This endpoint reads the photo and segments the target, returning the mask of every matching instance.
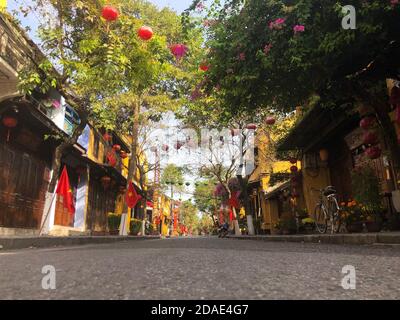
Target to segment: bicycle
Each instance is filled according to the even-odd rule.
[[[313,191],[318,191],[320,194],[318,203],[315,208],[314,212],[314,216],[315,226],[317,231],[322,234],[326,233],[329,227],[331,234],[338,233],[340,229],[341,224],[340,213],[340,208],[337,199],[337,192],[333,186],[329,186],[324,189],[316,189],[312,188]]]

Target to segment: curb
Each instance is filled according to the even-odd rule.
[[[392,244],[400,244],[400,233],[371,233],[369,234],[346,234],[324,235],[295,235],[285,236],[281,235],[251,236],[246,235],[240,236],[231,235],[226,237],[230,239],[243,240],[253,240],[273,242],[293,242],[316,243],[347,245],[362,245],[385,244],[391,245]]]
[[[144,240],[148,240],[159,239],[161,238],[158,236],[92,236],[88,237],[84,236],[78,236],[74,237],[20,237],[0,238],[0,250],[12,250],[30,248],[45,248],[63,246],[74,246],[90,244],[103,244],[120,242],[125,241]]]

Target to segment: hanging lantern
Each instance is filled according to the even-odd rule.
[[[103,135],[104,140],[108,142],[112,140],[112,136],[110,134],[106,133]]]
[[[163,151],[168,152],[169,150],[169,146],[167,145],[163,145],[162,149]]]
[[[10,138],[10,130],[14,128],[18,125],[18,120],[16,117],[12,116],[4,116],[2,119],[2,123],[7,129],[8,127],[7,134],[7,142],[9,142]]]
[[[374,126],[376,121],[374,117],[371,116],[363,118],[360,122],[360,127],[365,130],[367,130]]]
[[[142,26],[138,31],[138,35],[142,40],[146,41],[150,40],[153,36],[153,31],[151,27],[146,26]]]
[[[328,161],[329,157],[329,151],[326,149],[321,149],[319,152],[320,157],[321,161],[326,162]]]
[[[170,46],[171,53],[177,58],[175,59],[180,59],[184,57],[188,49],[184,44],[174,44]]]
[[[298,167],[296,166],[291,166],[290,171],[293,173],[297,173],[298,171]]]
[[[257,125],[255,124],[249,124],[245,127],[249,130],[256,130],[257,129]]]
[[[381,148],[378,146],[373,146],[369,148],[365,151],[365,152],[368,158],[373,159],[371,160],[377,159],[381,156],[382,152]]]
[[[124,159],[128,158],[128,154],[124,151],[122,151],[120,152],[120,156],[123,160]]]
[[[200,64],[200,70],[205,71],[203,72],[207,72],[209,69],[210,68],[208,64],[204,63]]]
[[[290,158],[290,160],[289,160],[291,164],[297,164],[298,160],[295,158]]]
[[[238,136],[240,133],[240,129],[231,129],[231,134],[234,138],[234,136]]]
[[[186,186],[190,186],[190,182],[186,182],[185,184]]]
[[[368,131],[370,132],[366,132],[363,137],[363,143],[367,145],[375,145],[379,142],[379,138],[377,133],[373,131]]]
[[[102,12],[102,17],[109,22],[114,21],[118,19],[119,13],[117,9],[115,7],[107,5],[108,6],[103,7]]]
[[[111,181],[111,177],[107,176],[103,176],[101,179],[101,182],[104,188],[108,187],[109,185],[110,187]]]
[[[176,150],[180,150],[183,146],[183,143],[179,141],[177,141],[174,146],[174,147]]]
[[[115,150],[117,152],[121,151],[121,146],[117,144],[113,145],[113,150]]]
[[[271,117],[267,117],[266,120],[266,124],[269,125],[274,125],[276,123],[276,119],[274,117],[270,116]]]

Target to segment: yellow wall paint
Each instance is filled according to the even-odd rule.
[[[7,0],[0,0],[0,11],[5,10],[7,7]]]

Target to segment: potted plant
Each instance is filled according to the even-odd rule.
[[[280,218],[273,226],[272,231],[271,229],[271,234],[274,235],[281,235],[282,233],[282,222]]]
[[[376,233],[381,231],[383,227],[383,218],[382,220],[384,209],[377,206],[374,210],[367,210],[366,208],[366,220],[365,224],[368,232],[372,232]]]
[[[302,219],[301,224],[302,222],[302,226],[307,234],[312,234],[314,232],[315,226],[315,220],[310,217],[305,217],[307,218]]]
[[[293,218],[286,218],[288,219],[283,219],[281,222],[281,226],[282,234],[284,235],[288,235],[295,234],[297,231],[297,224],[295,219]]]
[[[109,234],[112,235],[118,235],[119,233],[120,224],[121,220],[121,215],[116,214],[112,213],[109,213],[108,216],[108,226]]]
[[[361,208],[355,200],[354,200],[347,202],[346,208],[343,208],[342,213],[342,218],[345,223],[347,231],[350,233],[359,233],[363,232],[363,228],[365,220],[363,213]]]
[[[141,232],[142,226],[142,220],[135,219],[131,219],[130,224],[130,235],[135,236],[136,236]]]

